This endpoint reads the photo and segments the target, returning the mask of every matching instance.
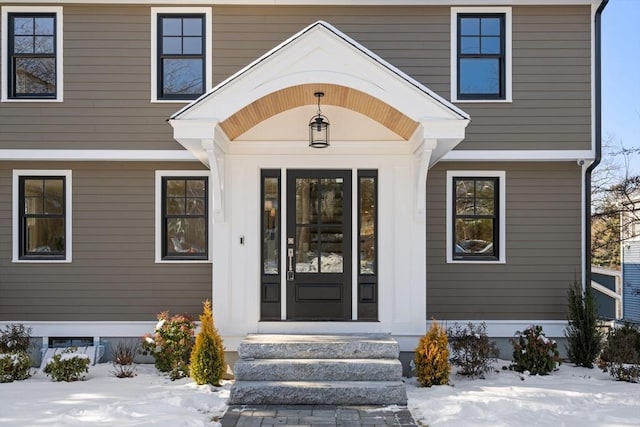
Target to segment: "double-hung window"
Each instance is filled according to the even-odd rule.
[[[485,8],[477,9],[456,8],[452,16],[452,70],[456,71],[452,78],[452,100],[457,101],[508,101],[511,97],[511,46],[510,11],[497,11],[505,8]]]
[[[157,171],[157,178],[159,203],[158,222],[158,241],[156,261],[207,261],[209,257],[209,229],[208,220],[209,214],[208,177],[200,172],[183,171],[183,173],[174,171],[168,172]]]
[[[3,88],[2,100],[50,100],[57,101],[62,100],[62,39],[61,35],[62,27],[62,8],[58,7],[27,8],[5,7],[2,14],[2,44],[5,55],[3,59],[2,78]]]
[[[493,262],[504,262],[505,226],[505,201],[505,171],[486,171],[468,172],[448,171],[447,176],[447,252],[448,262],[465,261],[476,262],[480,261]]]
[[[192,8],[152,8],[154,22],[153,29],[152,52],[154,56],[154,63],[152,71],[152,100],[161,100],[172,101],[191,100],[197,98],[210,88],[210,11],[206,9]]]
[[[14,205],[16,210],[14,220],[14,261],[71,261],[71,232],[71,196],[70,191],[71,171],[64,171],[14,170]]]

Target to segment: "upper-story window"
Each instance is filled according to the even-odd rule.
[[[62,100],[62,7],[27,7],[23,8],[13,7],[4,7],[2,15],[2,46],[5,53],[2,70],[2,100],[58,101]]]
[[[509,8],[452,8],[452,100],[457,101],[511,101],[511,20]]]
[[[197,98],[210,88],[210,24],[210,10],[205,8],[153,8],[154,29],[153,42],[154,66],[152,70],[152,100],[161,100],[172,101],[191,100]]]

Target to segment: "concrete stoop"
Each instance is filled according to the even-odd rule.
[[[405,387],[402,381],[402,367],[399,358],[399,344],[388,335],[249,335],[240,345],[238,351],[240,357],[233,368],[236,380],[231,390],[229,404],[301,404],[354,405],[406,405],[407,400]]]

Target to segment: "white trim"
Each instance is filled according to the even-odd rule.
[[[450,77],[450,92],[452,102],[467,103],[508,103],[512,102],[512,11],[511,7],[451,7],[450,42],[450,68],[451,72]],[[468,100],[464,99],[460,100],[457,96],[457,81],[458,83],[457,58],[458,53],[457,44],[457,15],[461,13],[481,13],[479,14],[499,13],[505,15],[505,99]]]
[[[157,321],[16,321],[0,322],[0,329],[12,323],[20,323],[30,328],[32,337],[72,336],[89,336],[103,338],[110,338],[141,337],[145,334],[153,332]],[[521,331],[532,325],[541,325],[547,337],[552,338],[559,338],[564,337],[564,332],[568,321],[552,320],[450,320],[439,322],[447,328],[457,323],[463,325],[470,323],[478,325],[484,322],[489,336],[495,338],[509,338],[514,337],[516,331]],[[295,333],[289,328],[283,328],[287,325],[294,326],[294,330],[307,334],[314,333],[327,334],[326,322],[259,322],[257,333]],[[360,333],[389,332],[381,328],[379,322],[330,322],[334,329],[332,333]],[[419,335],[395,333],[391,335],[399,342],[401,351],[413,351],[419,339]],[[223,337],[227,351],[237,351],[237,347],[246,334],[225,334]],[[429,328],[431,321],[425,321],[425,331]],[[324,323],[325,329],[320,328]]]
[[[212,263],[212,234],[211,213],[213,212],[211,182],[211,178],[208,170],[156,170],[155,175],[155,263],[169,264],[173,263],[178,264],[193,264]],[[208,200],[208,214],[206,220],[208,223],[208,236],[207,260],[162,260],[162,253],[162,177],[173,177],[171,176],[198,177],[205,177],[208,182],[208,192],[207,196]]]
[[[442,157],[441,161],[545,161],[578,161],[583,160],[586,162],[593,160],[595,156],[594,150],[499,150],[452,150]]]
[[[72,263],[72,213],[73,209],[72,200],[72,170],[40,169],[35,170],[15,169],[13,171],[12,196],[12,263],[37,263],[41,264],[48,263]],[[49,260],[45,259],[20,259],[19,246],[19,217],[18,213],[19,205],[19,176],[60,176],[65,177],[65,259],[53,259]]]
[[[472,171],[467,170],[463,171],[453,170],[448,170],[446,176],[446,257],[447,263],[458,264],[506,264],[506,258],[506,171],[490,171],[486,170]],[[453,177],[495,177],[499,178],[499,192],[498,196],[499,204],[498,208],[499,238],[499,247],[498,260],[455,260],[452,255],[453,225],[452,217],[453,209]]]
[[[0,149],[0,159],[6,161],[113,161],[199,161],[189,151],[185,150],[101,150],[103,149],[89,150],[55,149]]]
[[[388,5],[397,6],[464,5],[585,5],[596,4],[600,0],[190,0],[188,4],[201,5],[348,5],[371,6],[381,6]],[[20,2],[49,4],[47,3],[66,4],[86,4],[88,0],[7,0],[6,3],[15,3]],[[149,4],[149,0],[101,0],[100,3],[107,4]],[[176,4],[176,0],[154,0],[153,4]]]
[[[28,102],[32,103],[49,102],[62,102],[64,97],[63,55],[63,7],[59,6],[3,6],[0,26],[1,35],[0,51],[2,55],[0,76],[1,86],[0,90],[1,94],[0,102]],[[8,62],[6,57],[8,50],[8,13],[56,13],[56,99],[12,99],[8,98]]]
[[[77,337],[81,336],[106,337],[142,337],[145,333],[149,333],[153,332],[157,321],[13,321],[9,322],[0,322],[0,329],[12,323],[20,323],[27,327],[31,328],[31,336],[36,337],[45,337],[64,336]]]
[[[466,325],[470,323],[477,326],[483,323],[487,326],[487,334],[491,337],[497,338],[502,337],[514,337],[517,331],[521,331],[533,325],[538,325],[542,326],[546,337],[553,338],[559,338],[564,337],[564,332],[569,323],[565,320],[446,320],[442,320],[438,322],[446,328],[453,326],[456,322],[461,325]],[[426,321],[427,329],[430,325],[432,321]]]
[[[207,93],[212,87],[212,38],[212,14],[211,7],[151,7],[151,82],[150,101],[153,103],[189,103],[194,100],[174,100],[158,99],[157,87],[158,83],[157,54],[157,35],[158,31],[157,24],[157,14],[205,14],[205,42],[204,59],[205,63],[204,88],[204,93]],[[175,1],[171,3],[175,4]]]

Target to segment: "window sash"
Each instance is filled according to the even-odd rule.
[[[19,211],[19,259],[65,259],[67,246],[66,241],[66,209],[67,211],[66,200],[67,192],[65,176],[19,176],[19,203],[18,207]],[[28,222],[41,222],[38,220],[53,220],[62,221],[62,229],[61,233],[62,245],[62,250],[40,251],[29,251],[28,234],[30,229]],[[46,203],[46,181],[62,181],[62,193],[60,197],[62,207],[61,212],[55,213],[46,213],[44,207]],[[43,192],[41,196],[26,196],[25,182],[29,180],[34,180],[43,181]],[[37,200],[41,199],[43,208],[41,213],[30,213],[26,212],[26,206],[27,199]]]
[[[452,217],[452,238],[451,255],[453,260],[474,260],[483,261],[490,260],[494,261],[499,259],[500,249],[500,239],[499,208],[500,178],[496,177],[454,177],[452,188],[453,195],[452,200],[453,206],[451,207]],[[491,221],[492,232],[491,236],[493,240],[490,253],[458,253],[456,250],[459,241],[457,233],[457,226],[460,220],[480,221],[487,220]],[[479,214],[475,212],[475,208],[478,204],[478,197],[476,191],[478,181],[493,181],[493,213],[489,214]],[[474,213],[457,214],[457,207],[459,198],[457,194],[457,184],[461,181],[469,181],[473,182],[474,193],[472,198],[474,209]]]
[[[57,96],[57,62],[58,45],[57,40],[57,20],[58,18],[56,13],[8,13],[8,37],[7,62],[9,65],[8,80],[8,99],[32,98],[39,99],[55,99]],[[43,60],[53,61],[53,65],[49,68],[54,75],[49,79],[53,87],[53,91],[23,92],[19,92],[18,77],[18,62],[22,60],[44,61]],[[34,52],[26,53],[20,53],[15,51],[15,45],[16,37],[32,37],[34,40]],[[20,18],[30,18],[34,20],[33,32],[29,34],[16,34],[15,21]],[[52,34],[38,34],[35,23],[36,18],[53,18]],[[53,38],[52,52],[35,52],[35,39],[40,36]],[[42,85],[46,86],[46,82]]]
[[[174,99],[178,100],[195,99],[204,93],[205,89],[206,75],[206,16],[203,14],[157,14],[157,21],[157,95],[158,99]],[[200,89],[191,93],[173,93],[167,91],[167,84],[165,72],[169,72],[170,68],[169,63],[173,61],[174,65],[178,61],[192,62],[200,59],[201,65],[196,68],[190,67],[200,73],[200,80],[199,85]],[[179,39],[182,51],[185,45],[185,40],[191,40],[200,37],[200,54],[192,53],[165,53],[164,37],[175,39]],[[164,19],[179,19],[181,23],[181,34],[164,34]],[[199,19],[201,23],[200,35],[195,35],[185,34],[184,27],[184,21],[189,19]]]
[[[209,249],[209,227],[208,220],[209,216],[208,197],[208,177],[186,176],[166,176],[162,178],[162,203],[161,207],[162,227],[162,260],[207,260]],[[203,221],[203,241],[201,250],[192,251],[193,247],[187,248],[182,248],[181,242],[173,242],[174,246],[180,246],[184,251],[168,251],[170,235],[169,228],[172,220],[186,220]],[[190,181],[204,181],[204,191],[202,196],[190,196],[187,192],[187,186]],[[180,196],[168,194],[168,185],[169,181],[182,181],[184,184],[184,193]],[[202,213],[187,213],[187,200],[193,200],[202,199]],[[184,211],[183,213],[168,213],[169,199],[177,201],[182,199]]]
[[[506,95],[506,61],[505,57],[506,47],[505,23],[506,19],[505,14],[500,13],[498,14],[458,14],[457,17],[457,86],[457,98],[461,100],[492,99],[505,99]],[[463,60],[495,60],[498,64],[498,78],[497,83],[499,89],[495,92],[463,92],[461,88],[463,79],[462,64]],[[483,35],[482,30],[482,19],[487,19],[490,18],[498,18],[500,21],[499,48],[499,53],[482,53],[482,44],[483,38],[495,38],[495,34]],[[477,34],[467,34],[463,35],[462,22],[463,19],[480,19],[480,28]],[[462,38],[478,38],[479,44],[478,52],[472,53],[463,53]]]

